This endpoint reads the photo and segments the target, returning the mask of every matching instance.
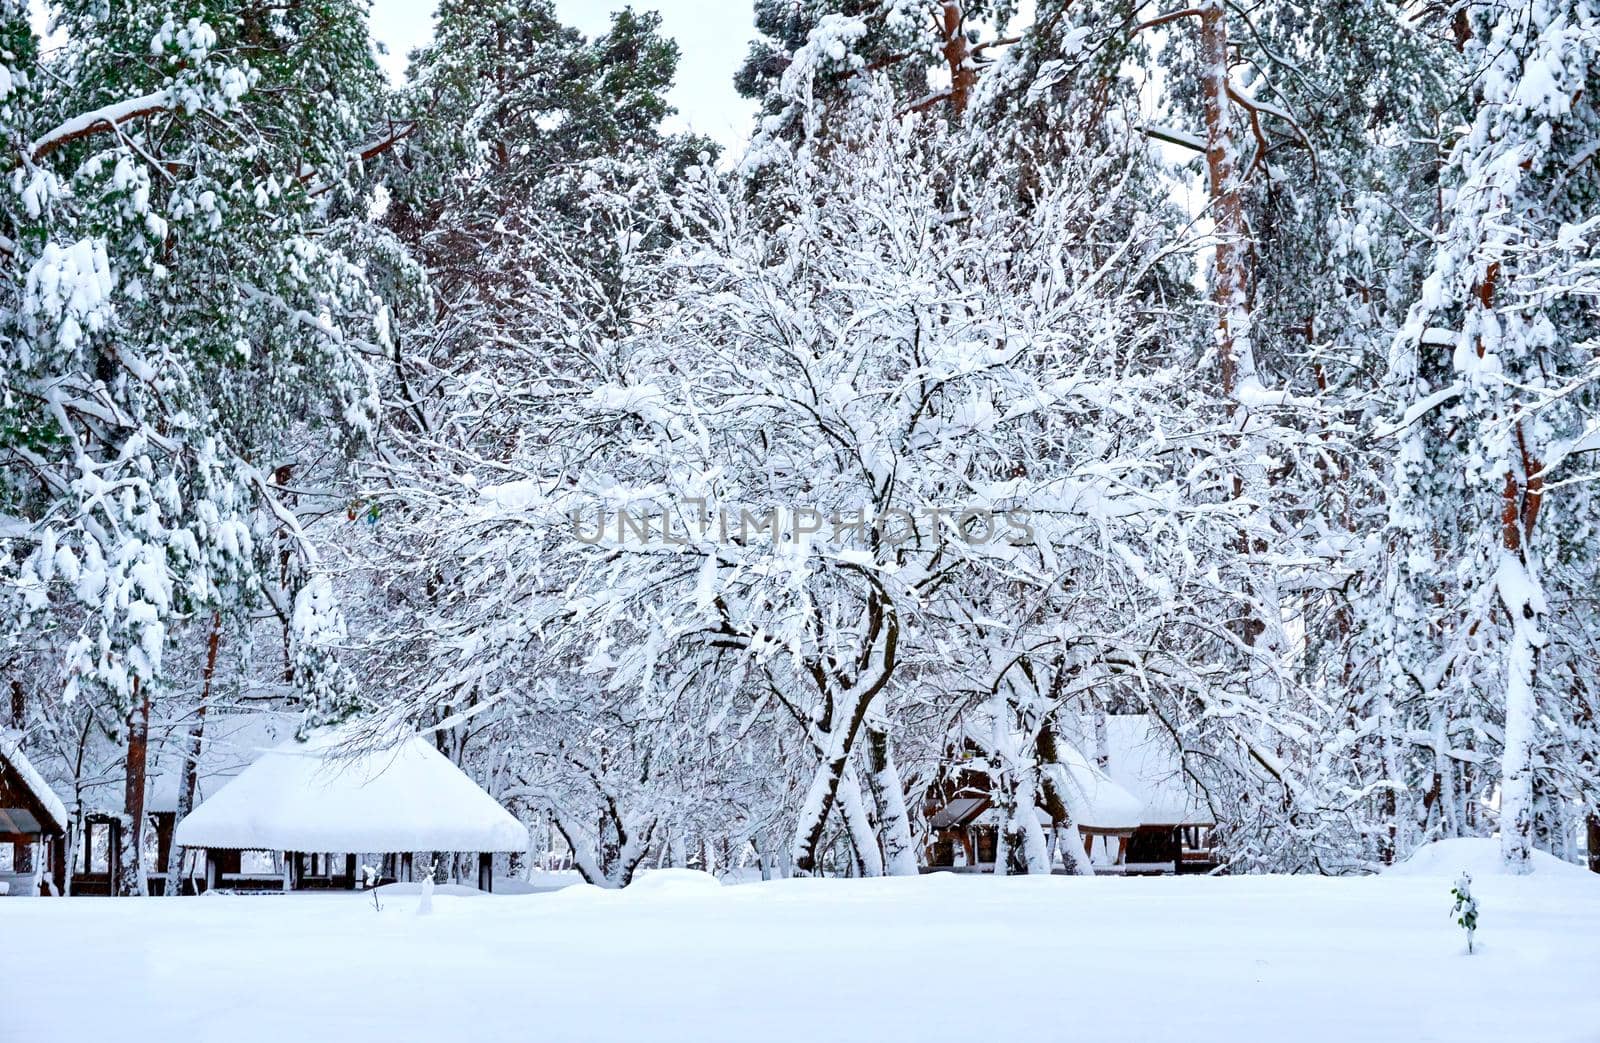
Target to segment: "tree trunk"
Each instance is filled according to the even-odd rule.
[[[150,705],[148,689],[136,676],[133,681],[132,706],[126,721],[127,735],[125,787],[125,804],[122,827],[123,837],[120,854],[115,893],[126,896],[147,894],[143,857],[145,813],[146,767]]]
[[[897,661],[899,626],[893,602],[876,586],[867,601],[865,639],[853,681],[840,692],[827,667],[819,664],[814,671],[819,678],[818,695],[825,698],[826,709],[811,738],[820,752],[820,760],[797,818],[792,849],[796,871],[808,875],[814,872],[820,842],[846,768],[870,707],[892,677]],[[866,674],[869,668],[876,670],[870,677]]]
[[[887,729],[884,723],[869,721],[867,737],[871,787],[878,805],[884,850],[885,872],[892,876],[913,876],[918,874],[918,864],[903,787],[891,750]]]
[[[1512,429],[1516,454],[1505,475],[1501,514],[1501,535],[1495,586],[1513,631],[1504,651],[1506,698],[1501,771],[1500,827],[1502,860],[1509,872],[1520,874],[1530,873],[1534,829],[1532,762],[1535,719],[1538,711],[1536,690],[1537,656],[1546,639],[1539,625],[1546,607],[1531,541],[1543,494],[1542,466],[1526,425],[1518,418]],[[1493,308],[1501,268],[1491,263],[1476,291],[1477,303],[1486,314]],[[1487,350],[1481,337],[1475,347],[1481,359]]]
[[[587,883],[613,889],[626,887],[647,856],[654,841],[659,822],[652,819],[630,831],[619,815],[615,819],[615,847],[608,855],[604,849],[607,844],[598,838],[592,852],[580,844],[584,834],[570,827],[558,809],[550,808],[550,820],[566,842],[572,854],[572,863]]]
[[[821,757],[797,819],[792,850],[795,869],[804,875],[815,871],[817,854],[826,824],[835,802],[868,707],[881,682],[865,693],[857,687],[850,689],[849,716],[829,730],[820,746]],[[889,659],[892,665],[893,655],[891,650]]]
[[[884,875],[884,862],[877,835],[868,815],[855,766],[848,762],[838,788],[838,804],[857,854],[857,861],[863,877],[878,877]]]
[[[997,824],[997,847],[994,873],[998,875],[1014,871],[1030,874],[1048,874],[1050,870],[1049,852],[1037,811],[1040,800],[1040,772],[1036,755],[1026,757],[1016,747],[1013,732],[1014,717],[1010,703],[1002,688],[991,698],[991,715],[993,723],[992,746],[998,774],[991,777],[991,799],[1002,820]]]
[[[1249,403],[1252,392],[1260,389],[1253,351],[1253,321],[1249,300],[1249,235],[1241,192],[1237,141],[1229,95],[1229,47],[1226,14],[1222,0],[1203,0],[1200,6],[1200,90],[1205,126],[1210,209],[1215,225],[1216,245],[1213,266],[1212,295],[1217,314],[1216,339],[1222,389],[1233,428],[1244,438],[1243,465],[1234,479],[1234,496],[1248,495],[1259,505],[1267,479],[1259,462],[1265,453],[1250,430]],[[1276,573],[1269,565],[1250,570],[1249,588],[1254,604],[1243,626],[1243,638],[1253,650],[1249,666],[1249,689],[1258,705],[1274,705],[1278,700],[1277,670],[1288,650]],[[1240,535],[1241,559],[1269,550],[1264,536],[1247,525]]]
[[[214,613],[212,624],[208,639],[206,661],[203,674],[201,694],[194,722],[186,738],[184,766],[177,794],[176,810],[173,821],[174,834],[177,826],[192,810],[197,787],[198,763],[203,744],[205,719],[208,707],[220,640],[220,613]],[[164,892],[166,896],[178,896],[181,888],[180,873],[184,851],[174,842],[169,843]]]
[[[1399,815],[1397,786],[1401,785],[1398,743],[1394,734],[1394,712],[1387,697],[1380,696],[1378,700],[1378,723],[1385,785],[1381,801],[1381,818],[1384,824],[1379,847],[1379,861],[1385,865],[1392,865],[1397,860],[1399,843],[1398,831]]]
[[[1218,312],[1217,343],[1224,393],[1232,400],[1241,379],[1253,377],[1248,308],[1246,304],[1247,271],[1246,228],[1236,169],[1237,158],[1227,89],[1228,75],[1228,40],[1225,13],[1220,0],[1207,0],[1200,6],[1200,89],[1206,132],[1206,151],[1211,213],[1215,226],[1216,241],[1212,294]]]
[[[796,871],[807,876],[815,871],[817,855],[829,813],[834,803],[847,760],[849,745],[842,741],[843,735],[830,736],[830,750],[816,769],[797,818],[792,854]]]
[[[1060,760],[1058,738],[1052,725],[1046,723],[1041,727],[1036,740],[1036,750],[1041,769],[1041,803],[1052,821],[1052,837],[1062,837],[1065,848],[1064,867],[1076,875],[1093,875],[1092,864],[1077,837],[1078,830],[1066,801],[1066,789],[1070,781]],[[1107,761],[1104,734],[1105,726],[1104,713],[1098,713],[1096,733],[1101,736],[1098,759],[1103,771]]]
[[[943,31],[944,41],[942,49],[951,83],[949,98],[952,113],[958,118],[964,113],[977,79],[977,74],[971,59],[971,51],[965,29],[963,6],[958,0],[946,0],[942,7]]]
[[[1027,785],[1020,787],[1009,827],[1012,837],[1012,843],[1018,854],[1017,865],[1026,873],[1032,875],[1049,875],[1052,868],[1048,842],[1036,811],[1036,787],[1030,780]]]
[[[1532,871],[1533,823],[1532,749],[1537,705],[1535,686],[1538,651],[1544,639],[1538,627],[1539,612],[1536,580],[1521,563],[1508,553],[1503,555],[1497,587],[1512,623],[1512,636],[1505,653],[1506,699],[1500,809],[1501,854],[1507,870],[1520,874]]]

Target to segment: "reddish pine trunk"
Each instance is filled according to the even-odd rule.
[[[122,826],[123,838],[118,866],[115,871],[117,878],[116,893],[126,896],[146,894],[143,867],[143,839],[145,819],[146,766],[150,707],[148,690],[136,676],[133,682],[133,701],[126,721],[127,736],[125,790],[125,807]]]
[[[955,0],[948,0],[943,5],[943,30],[944,38],[943,53],[951,78],[950,103],[953,113],[958,117],[965,111],[972,89],[976,82],[976,71],[971,62],[971,52],[964,25],[964,15],[961,4]]]
[[[193,807],[198,775],[198,761],[204,740],[204,727],[220,639],[220,613],[215,613],[208,639],[206,663],[204,668],[202,690],[195,721],[188,734],[185,746],[185,759],[173,823],[173,830],[189,814]],[[180,873],[183,857],[182,851],[175,842],[169,842],[164,894],[174,897],[180,893]]]

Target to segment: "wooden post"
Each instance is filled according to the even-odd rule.
[[[492,892],[493,868],[493,854],[486,852],[481,852],[478,856],[478,889],[485,892]]]
[[[121,819],[111,818],[106,822],[108,842],[107,847],[107,865],[108,895],[115,896],[120,894],[119,888],[122,881],[122,838]]]
[[[282,888],[285,894],[293,890],[294,878],[293,880],[294,852],[284,851],[283,856],[283,877]]]
[[[155,815],[157,835],[157,856],[156,863],[162,872],[168,871],[172,849],[172,842],[175,826],[175,817],[173,813],[162,812]]]
[[[359,890],[360,882],[358,877],[357,860],[355,853],[347,853],[345,861],[345,873],[349,881],[349,886],[351,890]]]
[[[54,881],[56,895],[65,895],[67,834],[63,833],[52,837],[50,843],[51,875]]]
[[[207,847],[205,854],[204,885],[207,892],[212,891],[217,887],[219,878],[218,863],[215,852]]]

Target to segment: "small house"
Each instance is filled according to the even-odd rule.
[[[1096,873],[1143,874],[1206,871],[1214,867],[1210,835],[1215,820],[1183,772],[1177,748],[1154,728],[1148,715],[1106,715],[1103,730],[1084,723],[1084,753],[1063,738],[1058,747],[1061,783],[1072,825]],[[1000,815],[992,802],[988,775],[973,764],[980,752],[968,741],[932,795],[928,812],[929,842],[924,859],[927,868],[993,871]],[[1048,834],[1053,824],[1042,806],[1035,811]]]
[[[1115,872],[1124,864],[1128,846],[1141,822],[1139,801],[1075,750],[1064,744],[1060,749],[1064,798],[1077,841],[1098,871]],[[945,798],[929,816],[928,823],[932,839],[925,858],[927,867],[992,871],[996,859],[999,829],[1003,826],[1001,811],[992,802],[989,781],[984,772],[961,766],[944,788]],[[1034,810],[1043,829],[1049,834],[1053,824],[1047,811],[1039,806]]]
[[[0,730],[0,845],[10,846],[10,864],[0,875],[0,894],[60,894],[64,886],[68,817],[64,806],[22,752],[20,733]]]

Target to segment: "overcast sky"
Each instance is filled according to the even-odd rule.
[[[735,93],[731,81],[753,35],[751,0],[636,0],[630,5],[639,10],[658,10],[663,16],[663,32],[677,41],[682,54],[670,100],[679,113],[668,129],[692,129],[733,148],[747,139],[754,105]],[[374,36],[390,49],[384,64],[397,80],[403,75],[407,53],[431,38],[434,4],[428,0],[372,0],[372,28]],[[590,36],[606,31],[612,11],[627,5],[619,0],[555,0],[560,19]]]

